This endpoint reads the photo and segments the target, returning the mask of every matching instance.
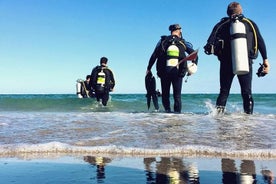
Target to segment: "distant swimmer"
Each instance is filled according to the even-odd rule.
[[[147,92],[146,96],[147,98],[147,106],[149,111],[150,107],[151,99],[153,100],[153,103],[156,111],[160,110],[159,109],[158,98],[158,91],[156,91],[156,82],[155,78],[152,74],[152,72],[148,72],[145,78],[145,85]]]

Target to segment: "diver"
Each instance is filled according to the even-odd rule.
[[[166,112],[171,113],[170,100],[170,90],[171,84],[173,88],[174,106],[174,113],[181,113],[182,106],[181,97],[182,84],[183,78],[187,72],[187,62],[179,62],[186,57],[185,52],[191,54],[194,50],[189,42],[186,42],[182,37],[182,30],[179,24],[174,24],[169,26],[169,30],[172,34],[168,36],[162,36],[160,40],[154,50],[149,60],[147,68],[146,75],[151,71],[151,69],[157,59],[156,67],[158,76],[161,80],[162,98],[162,103],[164,108]],[[198,60],[197,57],[191,62],[197,64]]]
[[[91,76],[89,75],[87,75],[85,81],[81,79],[78,79],[77,82],[77,94],[79,98],[90,98],[94,97],[94,94],[92,89],[90,85],[90,80]]]
[[[92,69],[91,76],[90,84],[92,88],[95,92],[95,96],[98,102],[101,102],[102,106],[106,106],[109,99],[109,92],[113,92],[115,84],[115,81],[113,73],[107,66],[108,58],[104,57],[103,56],[100,60],[100,65]]]
[[[220,62],[220,91],[216,101],[217,113],[224,113],[225,108],[234,76],[237,75],[241,89],[241,94],[243,101],[243,109],[246,114],[253,114],[254,102],[252,94],[252,69],[253,59],[257,58],[258,51],[260,51],[263,61],[263,66],[262,75],[269,73],[270,67],[267,57],[267,52],[265,43],[256,24],[251,20],[244,17],[241,5],[237,2],[233,2],[228,5],[227,12],[228,17],[223,18],[220,22],[215,25],[211,34],[210,35],[204,48],[207,55],[215,54]],[[239,72],[236,67],[241,67]]]

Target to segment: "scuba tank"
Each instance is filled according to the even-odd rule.
[[[105,73],[103,72],[103,68],[98,74],[97,83],[98,84],[102,86],[104,86],[105,82]]]
[[[97,75],[97,79],[96,84],[97,84],[96,89],[97,92],[104,92],[105,88],[106,75],[103,71],[103,67],[101,70]]]
[[[241,17],[237,16],[232,19],[230,26],[231,45],[232,55],[232,63],[233,73],[239,75],[247,74],[249,71],[249,66],[248,51],[246,35],[246,29],[244,23],[243,23],[238,19]]]
[[[81,94],[81,81],[83,80],[79,79],[78,78],[76,85],[76,93],[78,97],[79,98],[83,98],[83,96]]]
[[[167,52],[167,67],[169,67],[169,68],[177,66],[178,64],[179,58],[178,60],[179,54],[179,49],[175,44],[173,40],[172,45],[170,45],[167,49],[166,54]]]

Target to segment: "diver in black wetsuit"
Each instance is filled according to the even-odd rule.
[[[107,65],[108,59],[109,58],[103,57],[100,60],[100,66],[96,66],[95,69],[94,67],[91,73],[90,85],[95,92],[95,95],[98,102],[102,102],[100,103],[104,106],[106,106],[109,99],[109,93],[113,91],[115,86],[115,81],[113,73],[110,68],[109,69]]]
[[[162,103],[164,108],[166,112],[171,112],[170,103],[170,90],[171,84],[173,88],[174,106],[174,113],[181,113],[182,104],[181,99],[181,93],[183,77],[186,75],[187,69],[187,62],[179,63],[182,59],[186,57],[185,52],[189,54],[195,51],[194,50],[191,44],[185,41],[182,37],[182,32],[181,28],[179,24],[174,24],[169,26],[169,30],[172,34],[168,36],[162,36],[150,58],[147,68],[146,75],[151,71],[151,69],[157,59],[156,70],[157,68],[157,75],[161,78],[162,98]],[[198,60],[197,58],[192,62],[197,64]]]
[[[244,112],[248,114],[252,114],[253,112],[254,103],[252,95],[252,69],[253,59],[256,59],[258,51],[259,50],[263,59],[263,64],[264,68],[263,73],[264,75],[268,73],[270,68],[269,63],[267,57],[267,53],[265,43],[256,24],[252,20],[246,19],[248,21],[245,21],[245,18],[242,13],[242,8],[240,4],[236,2],[231,2],[227,9],[227,13],[229,17],[223,19],[214,27],[212,32],[208,39],[207,43],[204,48],[206,54],[213,54],[217,56],[220,62],[220,92],[216,102],[218,113],[223,113],[226,105],[227,99],[229,95],[231,86],[234,76],[232,66],[232,57],[231,44],[230,27],[230,23],[232,18],[237,17],[244,23],[246,30],[246,35],[248,51],[249,67],[249,73],[240,75],[237,76],[240,84],[241,89],[241,93],[243,100],[243,104]],[[257,39],[254,36],[254,31],[256,34]]]

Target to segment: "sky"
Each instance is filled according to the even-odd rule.
[[[226,16],[226,9],[231,0],[196,0],[192,1],[182,0],[150,0],[146,1],[136,0],[0,0],[0,94],[76,94],[76,79],[85,79],[86,75],[91,73],[92,68],[99,64],[100,57],[104,56],[109,59],[108,65],[114,73],[116,82],[114,93],[146,93],[144,79],[149,59],[161,35],[169,35],[168,25],[177,23],[181,25],[183,37],[194,45],[194,49],[199,49],[199,60],[197,73],[189,77],[187,82],[183,82],[182,93],[219,93],[219,62],[214,55],[206,55],[203,48],[214,26],[221,18]],[[271,67],[270,73],[262,78],[258,78],[255,74],[262,60],[261,54],[254,62],[253,93],[276,93],[276,72],[274,68],[276,59],[276,26],[275,22],[276,12],[276,6],[273,0],[240,0],[244,15],[256,22],[266,43],[268,57]],[[235,76],[230,93],[240,93],[240,87]],[[155,64],[152,69],[157,81],[157,88],[160,88],[160,80],[156,75]]]

